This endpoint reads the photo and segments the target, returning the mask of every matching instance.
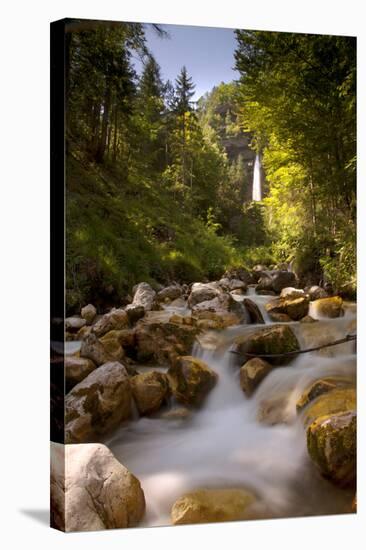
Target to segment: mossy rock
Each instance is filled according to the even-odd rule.
[[[312,303],[312,307],[318,316],[330,318],[335,318],[345,315],[342,307],[343,301],[340,296],[332,296],[334,297],[322,298],[316,300]]]
[[[309,385],[302,394],[298,401],[297,400],[296,408],[298,412],[302,411],[309,403],[317,398],[321,395],[340,388],[350,387],[352,385],[352,381],[350,379],[342,377],[330,377],[318,380]]]
[[[304,424],[307,426],[320,417],[329,416],[343,412],[356,411],[356,392],[355,388],[338,388],[321,395],[309,405],[305,412],[304,419]]]
[[[215,386],[218,377],[216,373],[212,370],[202,361],[196,358],[189,356],[183,356],[177,358],[169,369],[167,374],[172,392],[176,400],[181,403],[188,405],[200,405],[210,390]]]
[[[169,393],[169,385],[167,375],[157,371],[150,372],[139,374],[131,378],[130,383],[133,396],[138,410],[141,415],[150,414],[157,411],[168,397]]]
[[[272,300],[266,304],[265,308],[269,314],[285,314],[289,316],[291,320],[297,321],[299,320],[308,314],[309,306],[309,299],[307,296],[293,297],[289,296],[289,297]]]
[[[251,396],[257,387],[260,383],[267,375],[273,368],[273,365],[259,358],[253,358],[247,362],[241,367],[240,372],[240,385],[242,389],[247,396]]]
[[[173,525],[186,524],[191,524],[243,520],[251,518],[248,509],[252,503],[256,500],[254,495],[245,489],[202,489],[184,495],[175,502],[172,508],[171,515]]]
[[[249,360],[251,358],[244,355],[248,353],[255,356],[268,355],[281,355],[278,357],[262,357],[267,361],[273,365],[284,365],[290,363],[296,356],[296,354],[288,356],[282,354],[290,352],[296,352],[300,350],[300,345],[292,329],[287,325],[274,325],[267,328],[260,329],[253,334],[248,335],[237,347],[237,352],[243,355],[243,359]]]
[[[142,321],[136,326],[135,331],[137,358],[138,362],[146,362],[150,361],[165,365],[171,365],[175,358],[180,355],[189,355],[196,338],[200,331],[198,327],[181,324],[166,322],[146,323]]]
[[[343,486],[354,485],[356,477],[356,435],[357,419],[355,411],[348,411],[330,415],[322,416],[316,419],[307,429],[307,446],[309,454],[312,459],[319,468],[323,476],[338,484]]]

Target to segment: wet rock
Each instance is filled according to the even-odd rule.
[[[261,423],[271,426],[281,424],[287,424],[291,422],[293,415],[289,407],[289,400],[291,395],[291,391],[286,391],[277,396],[261,400],[257,413],[257,420]]]
[[[335,318],[342,316],[344,313],[342,306],[343,302],[342,298],[338,296],[323,298],[315,300],[312,305],[313,309],[317,315],[322,317]]]
[[[128,315],[124,309],[117,309],[113,308],[110,312],[104,315],[93,325],[92,332],[98,337],[100,337],[112,330],[117,330],[122,329],[128,327],[129,323]]]
[[[266,328],[259,329],[255,332],[244,336],[241,340],[237,347],[237,352],[243,355],[244,360],[246,353],[256,356],[271,354],[283,354],[289,352],[296,352],[300,350],[300,347],[296,337],[291,328],[287,325],[274,325]],[[267,361],[273,365],[283,365],[287,364],[297,356],[295,354],[290,356],[268,357],[262,357]],[[246,360],[250,360],[249,355]]]
[[[188,298],[188,305],[192,308],[196,305],[200,303],[212,300],[221,294],[222,290],[218,283],[194,283],[191,288],[191,292]]]
[[[175,407],[161,414],[160,417],[169,420],[184,420],[188,418],[192,415],[192,411],[188,408],[184,407]]]
[[[158,292],[157,296],[157,300],[160,302],[164,302],[168,301],[169,302],[178,298],[182,296],[182,289],[180,286],[176,285],[172,285],[165,288]]]
[[[95,319],[96,315],[97,315],[97,311],[94,305],[90,304],[88,304],[81,309],[81,317],[86,320],[87,324],[91,325]]]
[[[174,525],[185,524],[190,524],[244,520],[250,517],[248,510],[251,504],[255,502],[255,498],[253,494],[243,489],[204,489],[185,494],[175,502],[172,508],[171,515],[171,520]]]
[[[109,362],[96,369],[66,395],[65,402],[65,437],[66,443],[80,443],[90,441],[114,428],[122,421],[130,418],[132,410],[131,389],[128,374],[124,366],[117,362]]]
[[[326,298],[328,296],[326,291],[322,287],[315,285],[305,289],[311,301],[314,301],[322,298]]]
[[[135,333],[134,329],[122,329],[120,330],[113,330],[105,334],[100,340],[103,341],[109,339],[113,339],[118,341],[123,348],[133,348],[135,345]]]
[[[305,296],[292,298],[293,297],[283,298],[278,298],[267,303],[265,307],[269,315],[276,314],[284,314],[288,315],[291,319],[295,321],[299,320],[307,314],[309,309],[309,299]]]
[[[317,321],[317,320],[312,317],[313,316],[307,315],[305,316],[301,319],[300,318],[300,323],[313,323]]]
[[[63,447],[64,459],[58,466],[53,468],[51,475],[51,486],[59,487],[58,498],[64,509],[64,527],[66,531],[91,531],[108,529],[132,527],[137,525],[141,520],[145,511],[145,501],[144,494],[139,481],[131,472],[118,461],[106,446],[98,443],[90,444],[67,445],[63,446],[53,443],[52,446]]]
[[[256,303],[252,300],[248,298],[247,298],[243,300],[243,304],[246,309],[248,312],[250,320],[251,323],[256,324],[264,324],[265,322],[259,308]]]
[[[266,361],[259,358],[253,358],[248,361],[241,367],[240,372],[240,383],[241,387],[244,392],[248,397],[252,395],[255,390],[260,383],[274,367]]]
[[[287,287],[282,289],[280,294],[280,298],[287,299],[293,299],[300,298],[305,296],[305,294],[304,290],[291,287]]]
[[[215,385],[218,377],[216,373],[209,368],[204,362],[196,358],[189,356],[183,356],[177,358],[169,369],[167,374],[172,392],[176,400],[181,403],[188,405],[200,405],[207,394]]]
[[[271,292],[275,292],[274,291],[272,284],[272,280],[271,278],[267,276],[263,276],[262,278],[261,276],[256,287],[256,293],[258,294],[261,292],[267,293]]]
[[[89,334],[82,343],[80,351],[80,356],[91,360],[98,366],[102,365],[107,362],[114,361],[114,356],[108,352],[104,346],[97,338],[95,334]]]
[[[136,326],[135,331],[137,360],[140,362],[153,361],[163,365],[170,365],[176,356],[181,355],[186,355],[190,353],[199,330],[197,327],[175,323],[165,322],[156,322],[148,323],[144,321],[140,321]]]
[[[356,425],[357,419],[355,411],[348,411],[334,414],[322,416],[316,419],[307,429],[307,446],[309,454],[312,459],[319,468],[323,476],[340,485],[354,485],[356,477]]]
[[[240,288],[239,288],[237,289],[236,289],[230,292],[232,296],[237,295],[242,296],[246,294],[246,291]]]
[[[215,320],[222,319],[222,326],[230,326],[234,324],[238,324],[246,319],[246,310],[242,303],[236,301],[227,293],[222,293],[211,300],[201,302],[198,304],[192,307],[192,315],[197,318],[209,318],[213,319],[213,317],[205,315],[208,313],[215,313]]]
[[[201,330],[221,330],[230,326],[237,325],[239,322],[239,318],[234,314],[227,312],[220,312],[220,313],[208,311],[196,311],[192,319],[196,327]]]
[[[291,322],[292,320],[286,313],[268,312],[268,314],[271,320],[275,322],[286,323]]]
[[[272,296],[276,296],[276,293],[274,291],[270,290],[264,290],[258,289],[258,291],[256,287],[256,293],[257,295]]]
[[[293,287],[297,282],[295,274],[293,272],[285,271],[278,271],[273,274],[272,279],[272,287],[275,292],[280,293],[284,288],[289,287]]]
[[[72,355],[65,355],[65,378],[67,387],[67,391],[80,382],[90,374],[96,367],[93,361],[89,359]]]
[[[76,332],[86,325],[86,320],[80,317],[69,317],[65,319],[65,329],[70,332]]]
[[[133,289],[134,295],[132,305],[133,307],[139,306],[143,307],[145,311],[149,311],[153,308],[155,303],[156,293],[148,283],[143,282],[136,285]]]
[[[338,388],[328,392],[324,393],[310,403],[310,404],[306,409],[304,413],[304,424],[307,426],[319,418],[325,416],[329,416],[343,412],[356,411],[356,389],[351,387],[352,388]]]
[[[296,407],[298,412],[302,411],[310,402],[314,400],[321,395],[338,388],[343,388],[348,387],[352,385],[352,381],[346,378],[340,377],[329,377],[315,381],[306,388],[297,402]]]
[[[152,413],[157,411],[168,397],[169,393],[169,384],[166,374],[156,371],[152,371],[136,375],[131,378],[131,387],[133,396],[139,413],[143,415]]]

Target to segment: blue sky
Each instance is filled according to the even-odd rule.
[[[174,25],[159,25],[170,34],[170,38],[160,38],[150,25],[146,25],[147,46],[161,67],[162,76],[164,81],[170,79],[173,83],[182,66],[186,65],[188,72],[196,86],[195,100],[221,82],[228,82],[238,78],[238,73],[233,70],[234,62],[233,56],[236,45],[234,31],[230,29]],[[135,64],[138,72],[141,68],[141,63],[136,60]]]

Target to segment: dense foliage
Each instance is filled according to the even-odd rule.
[[[219,276],[227,266],[239,261],[232,232],[224,230],[225,219],[219,207],[229,182],[239,178],[230,176],[230,164],[218,140],[209,135],[200,120],[200,114],[193,102],[194,84],[184,66],[174,84],[162,81],[159,65],[147,49],[143,25],[137,24],[74,21],[70,23],[68,32],[67,145],[67,296],[69,310],[89,300],[102,305],[117,300],[138,281],[167,282],[176,279],[189,282],[195,279]],[[131,59],[137,55],[143,60],[143,72],[138,78]]]
[[[237,31],[236,66],[241,75],[241,120],[243,125],[254,134],[257,148],[262,152],[269,193],[264,202],[267,227],[273,241],[273,249],[278,260],[293,260],[299,274],[310,275],[319,280],[324,275],[339,291],[344,285],[355,284],[356,260],[356,116],[355,112],[356,60],[355,39],[349,37],[308,35],[250,31]]]

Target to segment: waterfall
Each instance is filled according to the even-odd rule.
[[[258,152],[256,155],[254,167],[253,178],[252,201],[261,201],[262,199],[261,178],[261,165],[260,160]]]

